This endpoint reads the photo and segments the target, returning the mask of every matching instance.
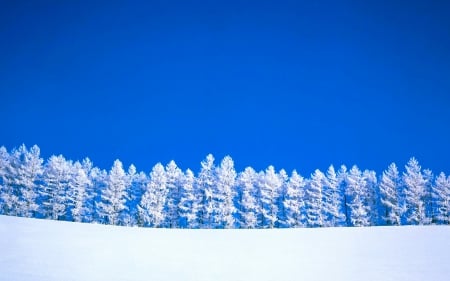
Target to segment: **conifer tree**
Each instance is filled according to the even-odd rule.
[[[384,220],[386,225],[400,225],[401,221],[402,209],[400,205],[399,195],[400,179],[398,170],[396,165],[393,163],[389,165],[388,169],[383,172],[379,186],[381,203],[384,209],[382,216]]]

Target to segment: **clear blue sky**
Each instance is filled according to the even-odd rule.
[[[138,169],[148,172],[156,162],[174,160],[182,167],[198,171],[200,161],[210,152],[219,160],[229,153],[240,170],[249,165],[259,170],[273,164],[276,168],[295,169],[306,176],[317,168],[324,170],[331,164],[356,165],[381,172],[392,160],[402,167],[411,156],[416,156],[422,165],[435,171],[450,171],[450,1],[253,1],[144,1],[18,1],[0,1],[0,144],[10,149],[24,143],[29,146],[39,144],[44,157],[59,153],[74,160],[89,156],[99,167],[108,169],[117,157],[127,165],[134,163]]]

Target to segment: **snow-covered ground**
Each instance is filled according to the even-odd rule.
[[[292,280],[378,280],[408,280],[450,280],[450,227],[440,226],[414,227],[390,227],[266,230],[176,230],[131,228],[61,222],[0,216],[0,280],[14,281],[19,280],[50,281],[89,280],[153,280],[158,281],[171,280],[269,280],[273,281]]]

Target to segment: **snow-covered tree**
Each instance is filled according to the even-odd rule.
[[[105,220],[106,223],[114,225],[124,224],[123,211],[126,210],[127,192],[129,182],[128,180],[121,161],[116,159],[108,175],[106,187],[101,194],[101,199],[102,201],[98,203],[99,213]]]
[[[212,154],[209,154],[204,161],[201,162],[201,169],[199,174],[197,178],[196,188],[201,194],[200,206],[199,215],[199,221],[202,228],[211,228],[213,223],[213,215],[215,208],[214,203],[214,194],[216,179],[216,171],[214,163],[214,158]]]
[[[350,212],[349,205],[349,204],[351,200],[347,190],[348,188],[347,179],[348,175],[348,171],[346,166],[345,165],[341,165],[341,166],[337,173],[337,178],[339,183],[339,187],[338,188],[340,193],[343,200],[343,210],[344,220],[345,226],[351,226]]]
[[[257,228],[257,216],[259,213],[259,207],[257,202],[256,194],[257,190],[256,184],[257,174],[253,168],[247,167],[244,171],[239,174],[237,181],[237,185],[239,189],[238,209],[239,217],[238,224],[239,228]]]
[[[276,172],[274,166],[269,166],[264,173],[260,174],[258,178],[259,193],[261,216],[261,220],[260,227],[265,228],[274,228],[276,225],[278,219],[277,214],[278,216],[278,199],[281,189],[283,183],[281,178]]]
[[[9,154],[7,150],[3,145],[1,148],[0,146],[0,214],[4,214],[3,199],[3,197],[7,195],[8,190],[6,185],[6,181],[8,180],[5,179],[7,172],[7,167],[9,164]]]
[[[71,163],[65,159],[62,155],[57,156],[53,155],[49,159],[45,166],[43,178],[45,184],[41,190],[40,195],[42,202],[42,215],[46,218],[56,220],[66,220],[68,215],[66,211],[69,203],[69,190],[71,187]]]
[[[141,172],[137,172],[136,168],[132,163],[128,169],[127,175],[128,185],[129,185],[128,192],[127,208],[128,212],[127,211],[126,225],[132,226],[137,225],[142,225],[144,222],[138,222],[139,217],[138,214],[138,206],[141,199],[145,191],[145,187],[148,183],[148,179],[145,173]]]
[[[180,199],[178,207],[179,213],[180,223],[180,227],[189,228],[199,228],[198,219],[198,212],[199,202],[196,197],[195,186],[195,177],[193,172],[188,169],[186,171],[181,184],[180,195]]]
[[[327,169],[326,178],[326,182],[324,188],[324,193],[323,212],[325,216],[325,226],[343,226],[345,223],[345,215],[343,212],[343,195],[340,188],[341,181],[338,175],[335,170],[333,164]]]
[[[380,224],[380,217],[382,216],[381,212],[381,207],[376,172],[372,170],[365,170],[363,173],[363,177],[366,183],[366,194],[364,198],[364,205],[367,206],[370,220],[370,225],[376,225]]]
[[[70,198],[72,207],[71,210],[72,219],[76,222],[81,222],[85,220],[86,210],[85,203],[87,191],[91,184],[91,183],[83,168],[82,164],[79,162],[75,162],[72,168],[71,177],[71,185],[72,189],[70,192]]]
[[[104,221],[103,215],[100,208],[99,209],[99,204],[102,200],[101,196],[104,189],[106,189],[108,180],[108,173],[106,170],[102,170],[97,167],[91,167],[91,169],[88,169],[88,165],[87,167],[85,161],[83,161],[83,168],[88,176],[91,184],[86,191],[86,197],[85,201],[86,213],[85,218],[87,222],[92,222],[103,223]]]
[[[309,227],[321,227],[325,225],[325,220],[322,209],[323,207],[323,195],[322,191],[326,180],[325,175],[320,170],[316,169],[312,175],[305,192],[305,207],[306,225]]]
[[[305,224],[304,219],[304,197],[306,182],[306,180],[294,170],[291,175],[286,185],[283,198],[283,202],[285,218],[283,223],[285,227],[303,227]]]
[[[393,163],[389,165],[388,169],[383,172],[379,186],[381,203],[384,208],[383,215],[384,222],[388,225],[400,225],[401,221],[402,209],[400,204],[399,195],[400,179],[398,170],[396,165],[397,164]]]
[[[178,207],[179,207],[181,187],[184,174],[172,159],[166,167],[166,182],[167,194],[165,210],[165,227],[170,228],[177,228],[179,225],[179,212]]]
[[[442,171],[435,181],[434,196],[436,204],[436,213],[435,217],[437,222],[443,224],[450,224],[450,175],[448,178]]]
[[[368,194],[366,177],[364,177],[362,173],[355,164],[350,170],[347,179],[347,193],[351,199],[348,205],[350,213],[350,221],[353,226],[369,226],[371,223],[370,212],[370,208],[367,204],[367,198]]]
[[[146,190],[141,199],[140,203],[138,207],[139,215],[139,221],[143,221],[143,225],[154,227],[160,227],[163,225],[165,218],[164,208],[167,195],[166,176],[165,172],[164,167],[161,163],[157,163],[153,168],[150,174],[150,179],[147,185]]]
[[[415,158],[411,158],[405,167],[406,171],[403,174],[403,180],[405,187],[404,194],[405,192],[406,210],[406,221],[411,224],[420,225],[427,224],[431,221],[426,215],[425,204],[424,200],[426,196],[426,181],[422,173],[421,168],[418,162]]]
[[[221,162],[220,166],[216,168],[217,181],[216,182],[216,188],[213,196],[216,202],[215,206],[216,208],[215,212],[214,225],[213,227],[218,228],[233,228],[235,223],[234,212],[235,214],[236,209],[234,205],[235,188],[236,172],[234,168],[234,162],[230,156],[225,156]]]
[[[434,188],[434,177],[433,172],[429,169],[423,169],[423,174],[425,182],[425,195],[423,201],[424,199],[426,217],[429,219],[428,223],[434,222],[436,218],[435,219],[434,215],[436,212],[435,207],[436,209],[436,202],[434,202],[433,190]]]

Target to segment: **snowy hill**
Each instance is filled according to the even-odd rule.
[[[62,222],[0,216],[0,280],[16,281],[21,280],[47,281],[74,280],[135,280],[228,280],[348,280],[408,280],[450,280],[450,227],[440,226],[300,229],[248,230],[185,230],[132,228]]]

